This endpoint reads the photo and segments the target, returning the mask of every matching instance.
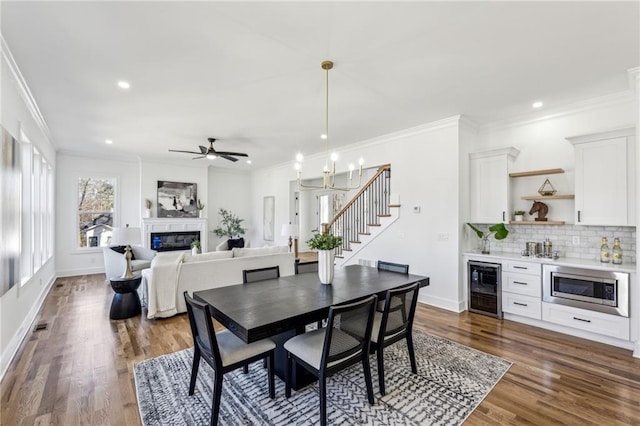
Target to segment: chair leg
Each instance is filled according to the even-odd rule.
[[[417,366],[415,357],[413,341],[412,334],[409,329],[407,333],[406,338],[409,356],[411,365],[411,369],[413,374],[417,374]]]
[[[326,426],[327,422],[326,416],[327,412],[326,405],[326,378],[323,374],[319,377],[320,409],[320,421],[321,426]]]
[[[369,360],[368,351],[363,358],[363,369],[367,393],[368,400],[370,405],[373,405],[375,401],[374,400],[372,382],[370,367]]]
[[[273,400],[275,397],[275,387],[274,376],[275,364],[274,362],[275,352],[271,351],[267,359],[268,361],[268,377],[269,397]]]
[[[248,364],[245,364],[243,367],[243,372],[244,374],[248,374]]]
[[[215,371],[215,376],[213,390],[212,412],[211,421],[211,426],[216,426],[218,422],[219,413],[221,398],[222,389],[223,381],[223,376],[222,372]]]
[[[384,397],[386,394],[385,384],[384,371],[384,364],[383,360],[384,356],[383,351],[383,347],[381,344],[377,349],[376,354],[377,358],[377,362],[378,374],[380,394]]]
[[[319,329],[323,328],[323,322],[322,320],[318,320],[317,323],[317,329]]]
[[[287,358],[285,370],[285,395],[288,399],[291,395],[292,366],[293,362],[292,357],[287,352]]]
[[[194,354],[191,374],[189,390],[189,394],[190,396],[194,394],[196,380],[199,367],[200,357],[200,353],[199,351],[196,347],[194,350]]]

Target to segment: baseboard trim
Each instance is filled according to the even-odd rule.
[[[56,271],[57,277],[66,277],[86,275],[90,275],[97,274],[105,272],[104,267],[95,267],[93,268],[72,269],[62,270]]]
[[[463,309],[460,308],[460,303],[452,300],[448,299],[441,298],[436,296],[419,294],[418,298],[418,302],[428,305],[434,306],[440,308],[450,311],[458,313],[462,312]]]
[[[38,314],[57,277],[54,275],[47,284],[44,290],[40,294],[37,301],[33,305],[18,331],[10,341],[0,360],[0,381],[3,380],[6,373],[12,361],[17,354],[20,347],[24,340],[29,334],[33,327]]]

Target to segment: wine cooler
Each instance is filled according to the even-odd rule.
[[[468,268],[469,286],[468,311],[495,317],[501,319],[503,316],[501,302],[501,265],[497,264],[474,261],[468,261]]]

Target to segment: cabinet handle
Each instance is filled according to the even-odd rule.
[[[581,322],[591,323],[591,320],[584,319],[576,317],[573,317],[574,320],[583,321]]]
[[[513,266],[514,269],[521,269],[525,270],[529,268],[527,267],[517,266]]]
[[[502,218],[503,222],[506,221],[505,211],[503,211],[502,214]]]
[[[527,283],[523,282],[513,281],[514,284],[525,285],[527,285]]]
[[[577,212],[577,216],[578,222],[581,222],[581,212],[579,209]]]
[[[527,304],[517,302],[513,302],[514,306],[515,305],[526,307],[529,305]]]

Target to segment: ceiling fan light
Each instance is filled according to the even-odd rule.
[[[212,160],[216,159],[216,155],[212,154],[207,154],[206,157],[207,159]]]

